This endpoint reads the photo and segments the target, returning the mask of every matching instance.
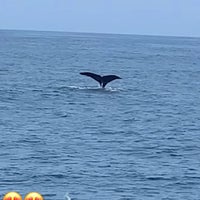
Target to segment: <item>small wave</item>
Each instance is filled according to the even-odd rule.
[[[57,90],[69,90],[73,91],[76,90],[80,90],[87,89],[87,87],[75,86],[60,86],[62,87],[58,87]]]
[[[67,200],[71,200],[71,196],[70,198],[69,193],[67,193],[64,195],[64,199]]]

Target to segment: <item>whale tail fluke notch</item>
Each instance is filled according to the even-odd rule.
[[[100,76],[100,75],[89,72],[82,72],[79,74],[87,76],[92,78],[98,82],[99,82],[99,83],[102,88],[106,88],[104,87],[110,82],[116,79],[121,79],[119,76],[113,75]]]

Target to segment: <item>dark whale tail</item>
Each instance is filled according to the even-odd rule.
[[[110,75],[102,76],[89,72],[82,72],[79,74],[83,75],[88,76],[92,78],[98,82],[99,82],[99,83],[102,88],[106,88],[104,87],[110,82],[116,79],[122,79],[118,76],[114,75]]]

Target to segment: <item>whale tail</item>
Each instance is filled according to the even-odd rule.
[[[89,72],[82,72],[79,74],[87,76],[92,78],[98,82],[99,82],[99,83],[102,88],[106,88],[104,87],[110,82],[116,79],[121,79],[119,76],[113,75],[100,76],[100,75]]]

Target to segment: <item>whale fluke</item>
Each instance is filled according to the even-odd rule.
[[[99,83],[102,88],[106,88],[105,87],[107,84],[108,83],[116,79],[121,79],[119,76],[113,75],[100,76],[100,75],[89,72],[82,72],[79,74],[83,75],[88,76],[92,78],[98,82],[99,82]]]

